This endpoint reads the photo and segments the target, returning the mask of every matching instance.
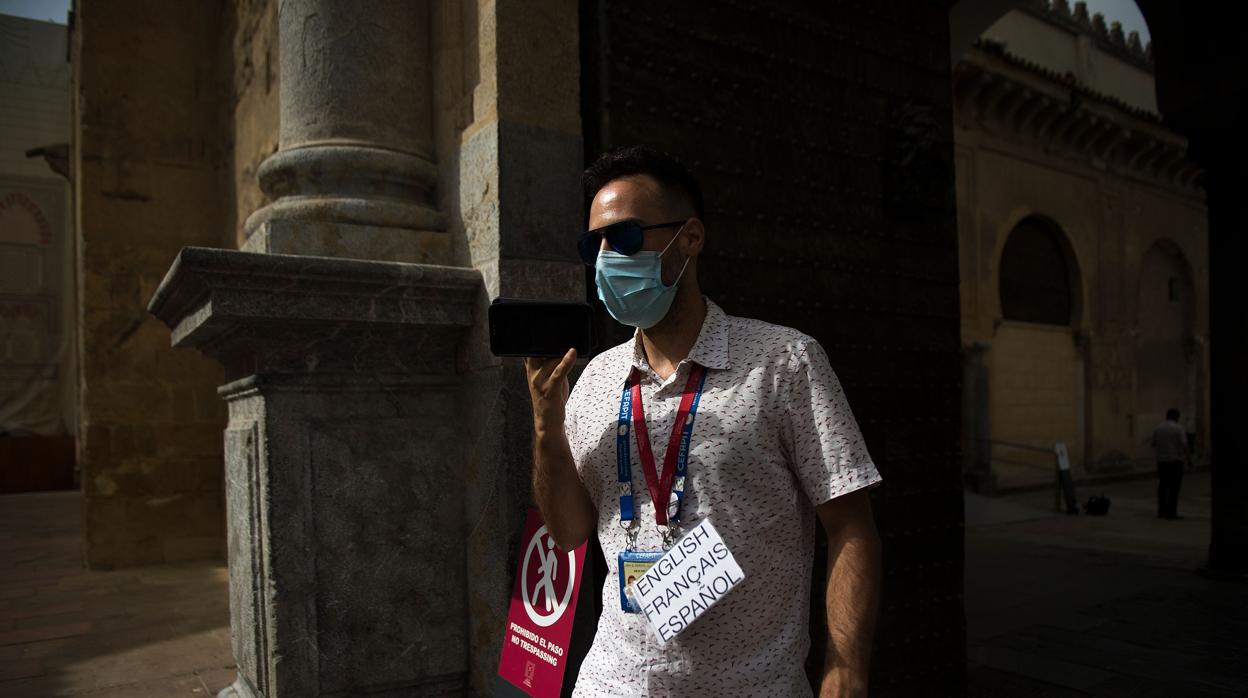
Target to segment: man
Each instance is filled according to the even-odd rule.
[[[1172,408],[1167,411],[1166,419],[1154,428],[1150,444],[1155,449],[1158,474],[1158,518],[1174,520],[1181,519],[1177,512],[1177,503],[1185,462],[1190,468],[1191,456],[1185,430],[1179,422],[1180,414],[1178,409]]]
[[[651,148],[632,147],[607,153],[585,172],[590,231],[581,236],[582,259],[595,267],[599,296],[615,319],[637,328],[632,339],[592,358],[569,398],[567,375],[576,357],[572,349],[561,359],[525,359],[535,419],[534,494],[550,533],[563,550],[580,545],[595,528],[610,568],[596,637],[577,678],[576,696],[810,696],[803,665],[809,650],[809,594],[816,513],[829,537],[827,604],[829,638],[821,696],[865,696],[879,588],[880,546],[866,490],[881,481],[825,352],[814,339],[788,328],[728,315],[701,293],[696,275],[706,236],[701,191],[694,177],[674,158]],[[642,613],[626,612],[619,577],[627,557],[631,574],[638,556],[656,555],[703,519],[710,519],[744,573],[744,580],[678,635],[661,646]]]

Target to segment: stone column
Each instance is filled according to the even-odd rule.
[[[449,261],[449,235],[434,199],[437,174],[431,142],[429,3],[403,0],[284,0],[279,4],[280,88],[280,147],[258,170],[259,183],[274,200],[248,218],[244,251],[183,248],[148,307],[171,328],[174,346],[196,348],[224,364],[229,421],[225,436],[231,627],[238,677],[220,696],[302,698],[326,695],[464,695],[470,661],[464,480],[471,437],[463,415],[461,358],[484,298],[480,271],[440,265]]]
[[[429,3],[400,0],[284,0],[279,4],[280,98],[280,149],[262,163],[257,176],[262,190],[275,201],[251,214],[245,224],[247,251],[448,264],[451,250],[444,217],[435,206],[434,188],[438,178],[432,138]]]

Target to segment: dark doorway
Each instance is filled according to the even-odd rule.
[[[706,192],[708,237],[701,267],[702,288],[728,312],[799,328],[819,340],[828,353],[886,483],[871,494],[885,548],[884,593],[873,667],[874,695],[956,694],[963,682],[965,657],[962,582],[958,265],[954,210],[947,7],[920,2],[866,3],[732,2],[720,5],[592,0],[582,3],[582,111],[587,162],[611,147],[644,142],[684,158],[699,177]],[[826,634],[821,588],[826,566],[822,550],[815,559],[809,669],[813,675],[822,666]],[[604,337],[627,338],[603,313]]]

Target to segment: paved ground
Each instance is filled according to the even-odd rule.
[[[1029,453],[1025,457],[1031,464],[993,462],[993,469],[999,493],[1006,493],[1022,490],[1044,489],[1054,483],[1056,475],[1053,455]],[[1086,479],[1107,481],[1127,479],[1152,477],[1155,471],[1155,465],[1146,465],[1136,464],[1124,469],[1097,473],[1081,476]]]
[[[1248,584],[1207,580],[1193,572],[1204,561],[1209,529],[1209,475],[1186,476],[1178,521],[1155,520],[1154,479],[1079,488],[1080,501],[1102,490],[1113,499],[1109,517],[1070,517],[1053,513],[1052,491],[1034,491],[991,499],[967,495],[966,595],[970,695],[975,696],[1115,696],[1148,697],[1248,696]],[[80,569],[81,501],[76,492],[0,496],[0,697],[21,698],[29,696],[156,697],[212,694],[233,681],[224,565],[208,563],[155,566],[114,572],[87,572]]]
[[[0,696],[7,698],[84,695],[94,698],[148,698],[191,695],[208,696],[233,681],[233,661],[229,643],[227,573],[224,564],[169,564],[112,572],[85,572],[81,567],[81,499],[77,492],[0,495]]]
[[[975,696],[1114,696],[1149,697],[1248,696],[1248,584],[1210,580],[1194,573],[1204,562],[1209,538],[1209,474],[1186,474],[1177,521],[1156,520],[1155,479],[1079,488],[1079,501],[1102,491],[1113,500],[1108,517],[1068,516],[1054,513],[1052,491],[1029,492],[993,499],[967,495],[966,599],[970,695]]]

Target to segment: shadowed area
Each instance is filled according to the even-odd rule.
[[[1195,572],[1204,561],[1209,537],[1210,478],[1206,471],[1186,475],[1177,521],[1156,519],[1156,479],[1113,483],[1079,490],[1080,501],[1102,492],[1112,500],[1108,516],[1070,516],[1054,513],[1052,491],[1034,491],[993,499],[968,494],[965,595],[968,643],[968,694],[974,696],[1244,696],[1248,686],[1248,584],[1206,579]]]
[[[0,694],[9,698],[86,695],[94,697],[212,695],[234,680],[234,661],[231,657],[226,565],[212,562],[176,563],[114,571],[89,571],[81,568],[82,500],[79,492],[55,492],[0,496]]]

